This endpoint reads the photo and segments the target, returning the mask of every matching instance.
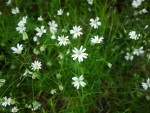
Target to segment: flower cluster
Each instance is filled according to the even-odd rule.
[[[146,83],[144,82],[143,81],[142,86],[145,90],[149,88],[150,88],[150,78],[148,78]]]

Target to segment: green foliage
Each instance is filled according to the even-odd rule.
[[[17,105],[18,112],[23,113],[31,112],[42,113],[96,113],[101,112],[106,113],[136,113],[149,112],[150,89],[144,90],[141,84],[146,82],[147,78],[150,77],[150,43],[149,36],[150,38],[149,28],[144,27],[150,23],[150,21],[148,13],[135,15],[134,12],[137,12],[144,8],[149,9],[150,7],[148,0],[146,0],[137,8],[133,8],[131,1],[103,0],[95,0],[92,6],[85,0],[35,0],[37,1],[29,0],[28,1],[22,0],[12,0],[11,5],[7,6],[4,0],[2,0],[0,7],[1,14],[0,17],[0,112],[6,113],[11,112],[11,108]],[[74,47],[80,48],[82,46],[86,49],[85,53],[88,53],[88,58],[81,62],[79,62],[71,57]],[[27,17],[26,28],[25,32],[29,35],[27,40],[23,40],[23,35],[16,30],[17,25],[25,15]],[[77,90],[73,85],[72,77],[79,77],[80,75],[84,76],[85,87],[81,87]],[[143,46],[144,54],[137,56],[135,55],[132,61],[125,59],[126,53],[133,53],[134,50],[139,48]],[[81,26],[83,35],[82,35],[76,39],[69,33],[73,26]],[[50,32],[48,22],[54,20],[55,20],[58,25],[57,33],[55,33],[56,39],[51,39],[54,35]],[[38,42],[32,41],[37,32],[35,29],[44,25],[47,32],[40,37],[38,37]],[[58,36],[62,36],[60,35],[69,36],[70,45],[62,46],[59,45]],[[5,96],[10,97],[15,100],[15,104],[5,107],[1,105]],[[99,17],[101,24],[96,30],[90,26],[90,18],[96,19],[94,18]],[[91,45],[91,39],[96,35],[104,37],[103,43]],[[14,54],[11,47],[16,47],[18,43],[23,45],[23,50],[21,54]],[[31,66],[34,61],[39,61],[42,65],[40,70],[32,70]],[[141,35],[138,40],[134,40],[130,39],[129,32],[136,31],[136,33]],[[11,9],[17,7],[20,9],[20,13],[15,15],[11,13]],[[63,15],[57,15],[57,14],[58,9],[63,9]],[[32,72],[32,74],[23,75],[26,69]],[[43,21],[37,21],[38,16],[43,16]],[[35,106],[39,106],[38,110],[33,110]],[[66,15],[69,11],[69,16]]]

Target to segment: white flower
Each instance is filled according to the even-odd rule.
[[[102,42],[103,42],[104,37],[103,39],[103,37],[99,37],[98,35],[96,36],[93,37],[95,38],[91,38],[91,43],[94,44],[98,44]]]
[[[57,11],[57,15],[62,15],[63,14],[63,10],[61,9],[60,9]]]
[[[74,60],[78,58],[78,61],[80,62],[84,61],[83,60],[84,57],[86,59],[88,55],[89,54],[83,52],[87,49],[82,47],[84,46],[81,46],[79,50],[75,47],[74,46],[73,53],[75,54],[72,55],[73,59]]]
[[[77,87],[78,90],[81,85],[81,87],[85,87],[86,83],[84,82],[83,81],[84,77],[83,79],[83,75],[82,74],[79,78],[77,77],[73,77],[72,80],[75,81],[71,83],[75,86],[73,87]]]
[[[2,12],[0,10],[0,15],[2,15]]]
[[[16,31],[19,31],[19,33],[24,33],[26,29],[25,25],[27,20],[27,16],[23,17],[22,20],[18,23],[18,27],[16,27]]]
[[[127,60],[131,60],[132,61],[134,57],[133,55],[127,52],[125,58]]]
[[[74,25],[73,30],[70,30],[70,34],[73,34],[73,38],[76,38],[84,33],[81,32],[82,28],[79,26],[75,26]]]
[[[145,90],[149,88],[148,87],[150,88],[150,79],[148,78],[146,83],[142,83],[142,86]]]
[[[48,23],[50,31],[52,34],[55,34],[57,31],[58,24],[53,20],[51,21],[48,22]]]
[[[0,79],[0,87],[3,86],[6,81],[5,79]]]
[[[63,46],[67,45],[69,41],[68,36],[64,37],[64,35],[60,36],[58,36],[59,45],[62,46],[60,45],[65,45]]]
[[[12,14],[18,14],[19,12],[19,11],[18,7],[11,9]]]
[[[139,14],[143,14],[144,12],[144,14],[148,12],[145,8],[141,10],[140,9]]]
[[[40,103],[37,101],[33,101],[32,106],[33,106],[32,111],[34,111],[40,108],[41,107],[41,103]]]
[[[18,112],[18,108],[17,107],[13,107],[11,111],[13,113],[14,113]]]
[[[36,35],[40,37],[44,34],[42,33],[46,33],[46,29],[44,29],[44,26],[41,26],[41,28],[36,27],[38,28],[34,29],[37,31]]]
[[[135,31],[131,31],[130,33],[129,31],[129,35],[131,39],[138,40],[140,36],[140,34],[137,35]]]
[[[23,45],[22,44],[18,45],[20,44],[17,44],[17,47],[11,47],[11,50],[13,50],[13,53],[17,54],[21,54],[23,49]]]
[[[23,25],[25,24],[23,24],[17,27],[16,28],[17,31],[19,31],[19,33],[23,33],[26,29],[27,28]]]
[[[36,70],[42,69],[41,68],[42,64],[40,63],[42,62],[36,61],[35,60],[33,64],[32,62],[31,69],[35,71]]]
[[[90,19],[90,24],[92,28],[93,26],[95,30],[96,28],[97,30],[98,26],[101,26],[101,22],[100,22],[98,17],[96,17],[95,21],[94,19]]]
[[[2,106],[6,107],[6,106],[11,104],[12,99],[11,98],[7,98],[6,95],[4,98],[3,96],[4,102],[2,102]]]
[[[140,56],[139,55],[144,53],[143,47],[138,48],[140,49],[134,49],[133,54],[134,55]]]
[[[33,39],[34,42],[36,42],[38,38],[36,37],[38,36],[34,36]]]
[[[56,92],[56,89],[52,89],[50,93],[53,94],[57,93]]]
[[[27,21],[27,16],[24,16],[18,24],[18,26],[25,25]]]
[[[107,63],[108,67],[111,68],[112,66],[112,64],[111,63]]]
[[[12,1],[13,0],[8,0],[6,3],[7,6],[11,5]]]
[[[87,0],[88,4],[93,5],[93,0]]]
[[[43,21],[43,18],[41,16],[37,18],[39,22],[40,21]]]
[[[133,0],[132,4],[133,8],[138,8],[144,0]]]

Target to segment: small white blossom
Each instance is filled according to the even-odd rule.
[[[96,36],[93,37],[95,38],[91,38],[91,43],[94,44],[98,44],[102,42],[103,42],[104,37],[103,39],[103,37],[99,37],[98,35]]]
[[[112,64],[111,63],[107,63],[108,67],[111,68],[112,66]]]
[[[14,14],[14,15],[19,13],[20,12],[18,7],[11,9],[12,14]]]
[[[56,37],[54,34],[51,36],[51,40],[52,38],[53,40],[57,38]]]
[[[2,12],[0,10],[0,15],[2,15]]]
[[[133,31],[129,32],[129,34],[130,38],[134,40],[138,40],[140,36],[140,34],[137,35],[135,31]]]
[[[83,29],[79,26],[74,26],[72,30],[70,30],[70,34],[73,34],[73,37],[74,39],[83,34],[81,31]]]
[[[52,89],[50,93],[53,94],[57,93],[56,92],[56,89]]]
[[[40,108],[41,107],[41,103],[37,102],[39,101],[35,101],[32,103],[33,109],[32,107],[32,111],[34,111]]]
[[[63,10],[61,9],[60,9],[57,11],[57,15],[62,15],[63,14]]]
[[[148,12],[145,8],[141,10],[140,9],[139,14],[144,14]]]
[[[23,24],[17,27],[16,28],[17,31],[19,31],[19,33],[23,33],[26,29],[27,28],[23,25],[25,24]]]
[[[20,34],[21,32],[21,34],[25,32],[26,28],[25,25],[27,20],[27,16],[23,17],[21,21],[18,23],[18,27],[16,27],[16,31],[19,31]]]
[[[138,8],[144,0],[133,0],[132,4],[133,8]]]
[[[11,111],[13,113],[14,113],[18,112],[18,108],[17,107],[13,107]]]
[[[62,45],[66,46],[67,45],[69,41],[68,36],[65,37],[63,34],[62,36],[58,36],[59,45],[62,46]]]
[[[0,87],[3,86],[6,81],[5,79],[0,79]]]
[[[90,19],[90,23],[91,27],[94,27],[92,28],[97,29],[100,25],[101,27],[101,22],[99,21],[99,17],[96,17],[95,21],[94,19]]]
[[[7,6],[11,5],[12,1],[13,0],[8,0],[6,3]]]
[[[55,34],[57,31],[58,24],[53,20],[51,21],[48,22],[48,23],[50,31],[52,34]]]
[[[2,106],[6,107],[8,104],[8,107],[11,103],[12,99],[11,98],[7,98],[6,95],[4,98],[3,96],[4,102],[2,102]]]
[[[11,47],[11,50],[13,50],[13,53],[17,54],[21,54],[23,49],[23,45],[21,44],[17,44],[17,47]]]
[[[132,61],[134,57],[133,55],[127,52],[125,58],[127,60],[131,60]]]
[[[85,87],[86,83],[82,80],[84,79],[82,74],[79,78],[77,77],[73,77],[72,80],[75,81],[71,83],[75,86],[73,87],[76,87],[78,89],[81,87],[79,86],[84,87]]]
[[[134,49],[133,54],[133,55],[137,55],[138,56],[144,53],[143,47],[138,48],[140,49]]]
[[[88,4],[93,5],[93,0],[87,0]]]
[[[148,87],[150,88],[150,79],[148,78],[146,83],[142,83],[142,86],[145,90],[149,88]]]
[[[34,43],[35,42],[38,40],[37,36],[34,36],[33,39]]]
[[[43,21],[43,18],[41,16],[36,19],[39,21]]]
[[[41,28],[36,27],[35,31],[36,30],[37,31],[36,36],[41,37],[45,32],[46,34],[46,29],[44,29],[44,26],[41,26]]]
[[[42,62],[36,61],[35,60],[33,64],[32,62],[31,69],[35,71],[36,70],[42,69],[41,68],[42,64],[40,63]]]
[[[85,47],[84,49],[82,45],[80,48],[81,49],[76,49],[78,48],[74,47],[73,52],[75,54],[72,55],[73,59],[74,60],[78,58],[78,61],[81,62],[82,62],[84,58],[86,59],[88,55],[87,53],[84,53],[86,49]]]

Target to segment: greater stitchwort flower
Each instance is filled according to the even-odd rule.
[[[18,7],[11,9],[12,14],[14,14],[14,15],[19,13],[20,12]]]
[[[88,4],[93,5],[93,1],[95,0],[87,0]]]
[[[43,21],[43,18],[41,16],[36,19],[39,21]]]
[[[76,38],[84,33],[81,32],[82,28],[79,26],[74,26],[72,30],[70,30],[70,34],[73,34],[73,38]]]
[[[45,32],[46,34],[46,29],[44,29],[44,26],[41,26],[41,28],[36,27],[35,31],[36,30],[37,31],[36,36],[41,37]]]
[[[150,78],[148,78],[146,83],[144,83],[143,81],[142,86],[145,90],[149,88],[148,87],[150,88]]]
[[[102,42],[103,42],[104,37],[103,39],[103,37],[99,37],[98,35],[96,36],[93,37],[95,38],[91,38],[91,43],[94,44],[98,44]]]
[[[133,55],[127,52],[125,58],[127,60],[131,60],[132,61],[134,57]]]
[[[11,111],[13,113],[14,113],[18,112],[18,108],[17,107],[13,107]]]
[[[129,34],[130,38],[134,40],[138,40],[140,36],[140,34],[136,34],[136,32],[134,31],[133,31],[129,32]]]
[[[12,99],[11,98],[7,98],[6,95],[4,98],[3,96],[4,102],[2,102],[2,106],[6,107],[8,105],[9,107],[12,101]]]
[[[52,34],[55,34],[57,31],[58,24],[53,20],[51,21],[48,22],[48,23],[50,31]]]
[[[17,54],[21,54],[23,49],[23,45],[21,44],[17,44],[17,47],[11,47],[11,50],[13,50],[13,53]]]
[[[133,54],[133,55],[137,55],[138,56],[144,53],[143,47],[138,48],[140,49],[134,49]]]
[[[3,86],[6,81],[5,79],[0,79],[0,87]]]
[[[16,29],[20,34],[21,32],[21,34],[25,32],[26,28],[25,25],[27,20],[27,16],[26,16],[21,19],[21,20],[18,24],[17,23],[18,27],[16,27]]]
[[[57,15],[62,15],[63,14],[63,10],[61,9],[60,9],[57,11]]]
[[[95,21],[94,19],[90,19],[90,23],[91,27],[94,27],[92,28],[97,29],[100,25],[101,27],[101,22],[99,21],[99,17],[96,17]]]
[[[64,37],[64,35],[60,36],[58,36],[59,45],[61,46],[62,45],[66,46],[69,42],[68,36]]]
[[[75,87],[78,89],[81,87],[79,86],[84,87],[85,87],[86,83],[82,80],[84,79],[82,74],[78,79],[78,77],[74,77],[72,78],[73,82],[72,83],[74,86]]]
[[[84,58],[86,59],[88,55],[87,53],[84,53],[86,49],[85,47],[84,49],[82,45],[80,48],[81,49],[76,49],[78,48],[74,47],[73,52],[75,54],[72,55],[73,59],[74,60],[78,58],[78,61],[81,62],[82,62]]]
[[[35,60],[33,64],[32,62],[31,69],[35,71],[36,70],[42,69],[41,68],[42,64],[40,63],[42,62],[36,61]]]

